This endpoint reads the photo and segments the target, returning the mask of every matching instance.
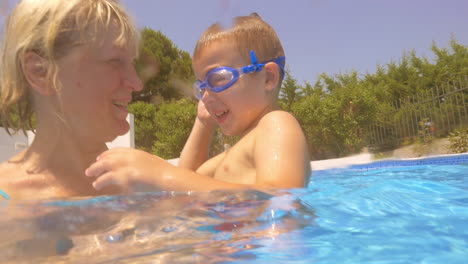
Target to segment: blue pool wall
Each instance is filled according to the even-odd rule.
[[[464,164],[468,164],[468,152],[463,154],[458,154],[439,156],[430,157],[414,159],[407,159],[403,160],[393,159],[388,159],[377,161],[371,163],[355,165],[352,165],[347,168],[352,169],[361,169],[361,170],[382,168],[391,167],[417,166],[420,165],[449,165]]]

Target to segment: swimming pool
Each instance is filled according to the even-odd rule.
[[[248,191],[240,192],[184,193],[162,192],[123,196],[13,203],[4,201],[0,208],[0,263],[233,263],[461,263],[468,263],[468,154],[416,160],[398,161],[383,161],[340,169],[314,171],[309,188],[271,192]]]

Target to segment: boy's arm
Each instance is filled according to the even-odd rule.
[[[264,116],[258,125],[255,137],[256,138],[253,156],[255,161],[257,176],[256,184],[264,187],[291,188],[305,187],[308,183],[311,172],[308,148],[305,137],[299,124],[295,118],[289,113],[282,111],[273,111]]]
[[[198,169],[204,162],[208,160],[209,154],[209,148],[214,132],[216,128],[216,124],[207,111],[202,101],[200,101],[198,105],[198,110],[197,117],[194,123],[194,125],[180,156],[178,165],[179,167],[189,169],[194,171]]]
[[[190,169],[194,171],[209,158],[209,148],[214,132],[214,128],[208,127],[204,124],[197,118],[195,122],[191,132],[183,149],[180,156],[178,166],[182,168]]]

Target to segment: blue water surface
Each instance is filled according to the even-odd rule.
[[[378,168],[365,167],[314,171],[308,188],[266,192],[259,191],[194,193],[160,192],[121,196],[23,202],[5,202],[0,207],[2,218],[0,222],[0,263],[289,263],[468,263],[468,163],[447,165],[410,165]]]

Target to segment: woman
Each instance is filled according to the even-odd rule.
[[[0,191],[13,199],[39,199],[78,196],[88,196],[115,193],[119,190],[109,188],[98,192],[91,186],[92,180],[84,176],[84,171],[96,159],[97,155],[107,149],[106,143],[130,130],[126,120],[128,104],[132,97],[132,92],[141,90],[142,86],[133,66],[133,60],[137,53],[138,34],[129,17],[116,0],[22,0],[12,12],[5,24],[4,36],[0,52],[0,113],[2,125],[9,133],[32,129],[33,113],[35,118],[35,138],[30,147],[0,165]]]

